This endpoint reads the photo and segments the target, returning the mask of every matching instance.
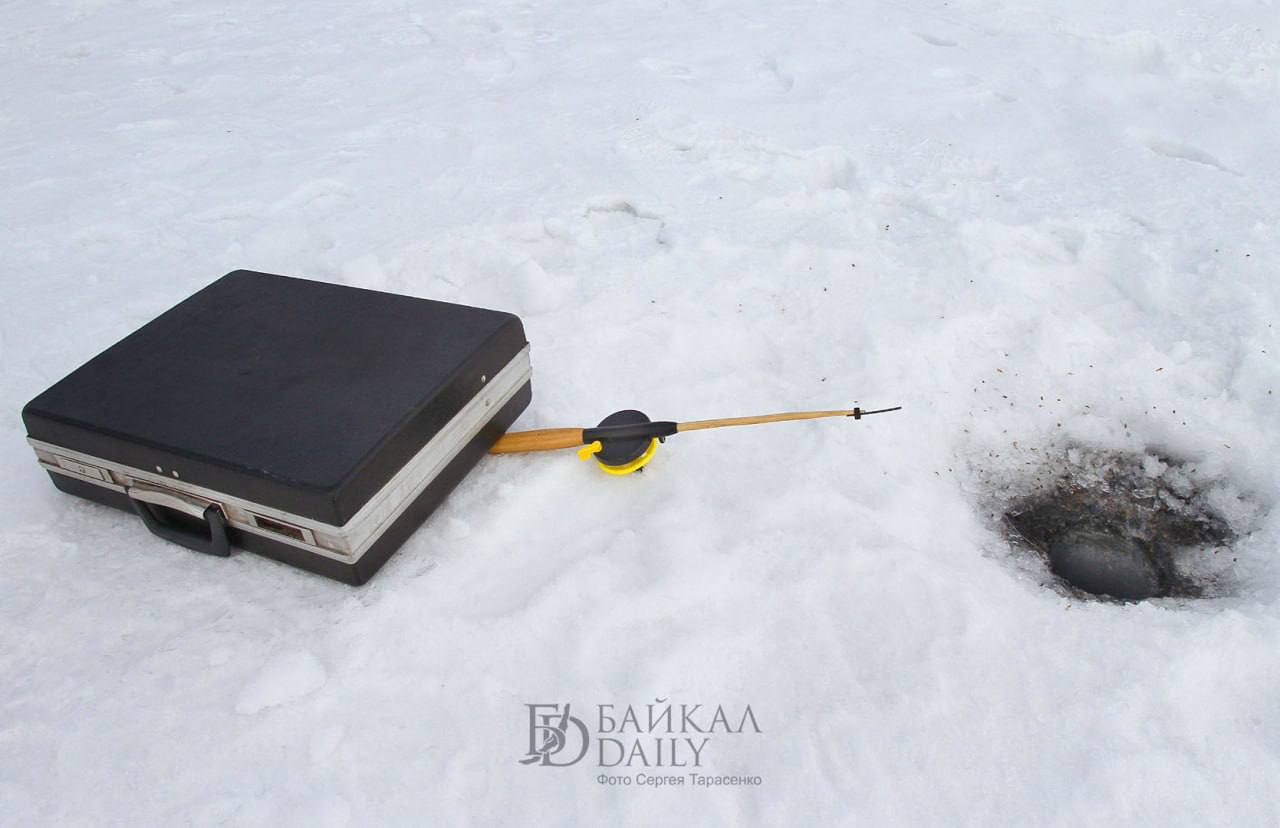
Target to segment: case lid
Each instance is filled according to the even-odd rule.
[[[177,472],[181,480],[336,525],[342,525],[527,343],[519,318],[508,313],[249,271],[229,273],[100,354],[28,403],[22,415],[31,438],[143,469]]]

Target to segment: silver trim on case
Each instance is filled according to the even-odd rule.
[[[483,382],[477,394],[344,525],[336,526],[195,485],[175,477],[127,466],[28,437],[40,465],[47,470],[189,513],[201,501],[219,504],[229,526],[345,563],[355,563],[492,418],[494,414],[510,401],[532,376],[528,344],[504,368]],[[257,517],[297,529],[309,543],[258,525]]]

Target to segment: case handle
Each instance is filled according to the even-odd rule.
[[[177,494],[155,489],[131,486],[125,489],[133,508],[149,531],[161,538],[198,552],[223,557],[230,556],[226,522],[218,503],[205,504],[192,501]],[[207,523],[209,531],[208,536],[184,529],[164,519],[156,511],[157,506],[201,519]]]

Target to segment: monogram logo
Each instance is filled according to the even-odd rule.
[[[529,749],[526,757],[519,760],[521,764],[558,767],[570,766],[582,760],[588,751],[589,743],[588,729],[582,721],[570,713],[570,703],[562,704],[527,704],[529,715]]]

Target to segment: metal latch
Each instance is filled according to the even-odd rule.
[[[73,473],[82,476],[106,482],[111,482],[110,473],[104,469],[60,455],[54,455],[54,461],[59,468]]]

